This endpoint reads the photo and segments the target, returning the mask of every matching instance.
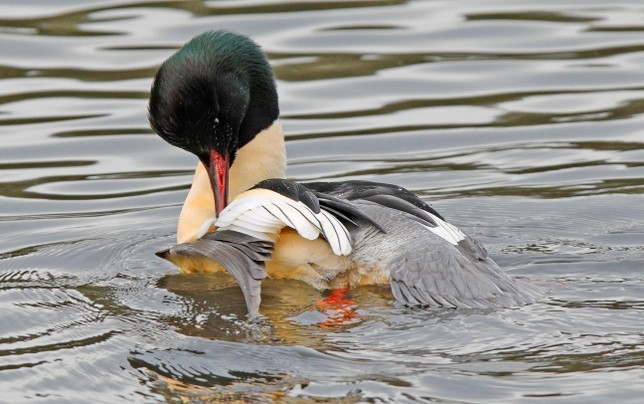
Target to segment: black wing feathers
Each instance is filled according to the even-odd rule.
[[[386,232],[380,224],[356,208],[350,201],[357,200],[364,200],[373,202],[385,207],[410,214],[415,220],[427,226],[436,227],[436,223],[430,214],[444,220],[438,212],[411,192],[401,187],[390,184],[364,181],[326,182],[314,182],[301,184],[283,179],[268,179],[257,184],[253,188],[260,188],[273,191],[293,200],[303,203],[313,211],[319,214],[320,206],[347,224],[357,225],[356,220],[361,219],[372,225],[382,232]]]
[[[331,212],[332,211],[341,214],[340,218],[347,217],[349,223],[358,226],[350,217],[357,219],[362,219],[375,227],[384,233],[387,233],[380,224],[362,212],[349,202],[335,197],[331,195],[313,191],[313,194],[318,197],[320,205],[326,210]]]
[[[283,179],[268,179],[260,182],[250,189],[266,189],[277,193],[298,202],[302,202],[303,203],[316,214],[320,212],[320,207],[318,199],[307,187],[295,182]]]
[[[436,226],[436,222],[426,213],[430,213],[444,221],[445,220],[438,212],[413,193],[402,187],[391,184],[354,180],[355,181],[335,182],[314,182],[302,184],[314,192],[324,193],[330,195],[349,201],[356,200],[368,200],[390,208],[408,213],[419,219],[424,224],[428,224],[432,227]]]
[[[328,212],[333,214],[340,220],[350,225],[357,226],[356,222],[360,220],[365,221],[375,227],[380,231],[385,232],[384,228],[377,222],[362,212],[347,200],[339,198],[329,194],[310,189],[305,185],[284,179],[268,179],[258,183],[251,189],[265,189],[270,190],[295,201],[302,202],[314,212],[319,213],[321,207]]]
[[[432,227],[436,227],[437,225],[433,218],[424,210],[421,209],[409,202],[403,199],[401,199],[395,196],[384,194],[380,194],[367,197],[362,199],[374,202],[386,207],[405,212],[411,214],[413,219],[414,219],[422,224]]]

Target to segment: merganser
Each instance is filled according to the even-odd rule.
[[[361,285],[390,285],[395,300],[409,306],[464,308],[488,308],[521,305],[533,302],[541,295],[540,288],[509,276],[500,269],[480,243],[463,233],[430,206],[408,190],[389,184],[361,181],[296,183],[285,179],[286,157],[284,137],[279,120],[278,97],[272,70],[262,50],[248,37],[225,31],[214,31],[196,36],[162,64],[154,78],[149,104],[149,121],[155,132],[166,141],[197,156],[199,160],[192,185],[180,214],[177,235],[179,245],[156,254],[178,265],[182,273],[229,271],[243,290],[250,316],[258,314],[260,302],[260,281],[266,276],[299,280],[319,290],[355,287]]]

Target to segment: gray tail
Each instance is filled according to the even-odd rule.
[[[544,291],[539,287],[511,277],[500,269],[491,258],[479,259],[472,259],[462,254],[455,248],[420,251],[422,252],[411,251],[396,258],[391,264],[390,278],[392,293],[397,301],[410,306],[425,306],[435,308],[493,308],[519,306],[535,302],[544,295]]]

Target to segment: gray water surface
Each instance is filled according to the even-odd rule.
[[[0,402],[123,402],[336,399],[352,402],[448,401],[453,402],[638,402],[644,394],[644,7],[641,1],[384,1],[143,1],[4,0],[0,8]],[[177,218],[196,163],[194,157],[161,141],[147,126],[146,107],[151,80],[159,64],[194,35],[221,27],[251,36],[265,49],[276,72],[289,158],[288,177],[297,180],[368,180],[395,183],[415,191],[452,222],[484,243],[497,262],[513,275],[550,288],[546,298],[528,307],[492,311],[414,310],[396,306],[387,288],[365,287],[350,292],[360,316],[350,322],[329,326],[315,304],[323,295],[297,282],[270,280],[263,285],[263,321],[247,323],[243,296],[233,280],[225,274],[184,276],[153,252],[173,244]]]

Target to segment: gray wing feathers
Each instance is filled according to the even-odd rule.
[[[209,234],[194,242],[181,244],[169,249],[173,254],[189,256],[200,255],[216,261],[232,275],[242,289],[250,317],[258,316],[261,299],[261,280],[266,277],[265,261],[270,259],[273,249],[273,244],[238,232],[228,230]]]
[[[411,306],[428,306],[434,308],[444,307],[451,308],[481,308],[506,307],[531,303],[538,299],[543,294],[538,287],[512,278],[506,274],[488,257],[473,260],[461,254],[458,248],[444,248],[437,249],[425,249],[406,252],[390,262],[390,278],[392,293],[399,302]]]

